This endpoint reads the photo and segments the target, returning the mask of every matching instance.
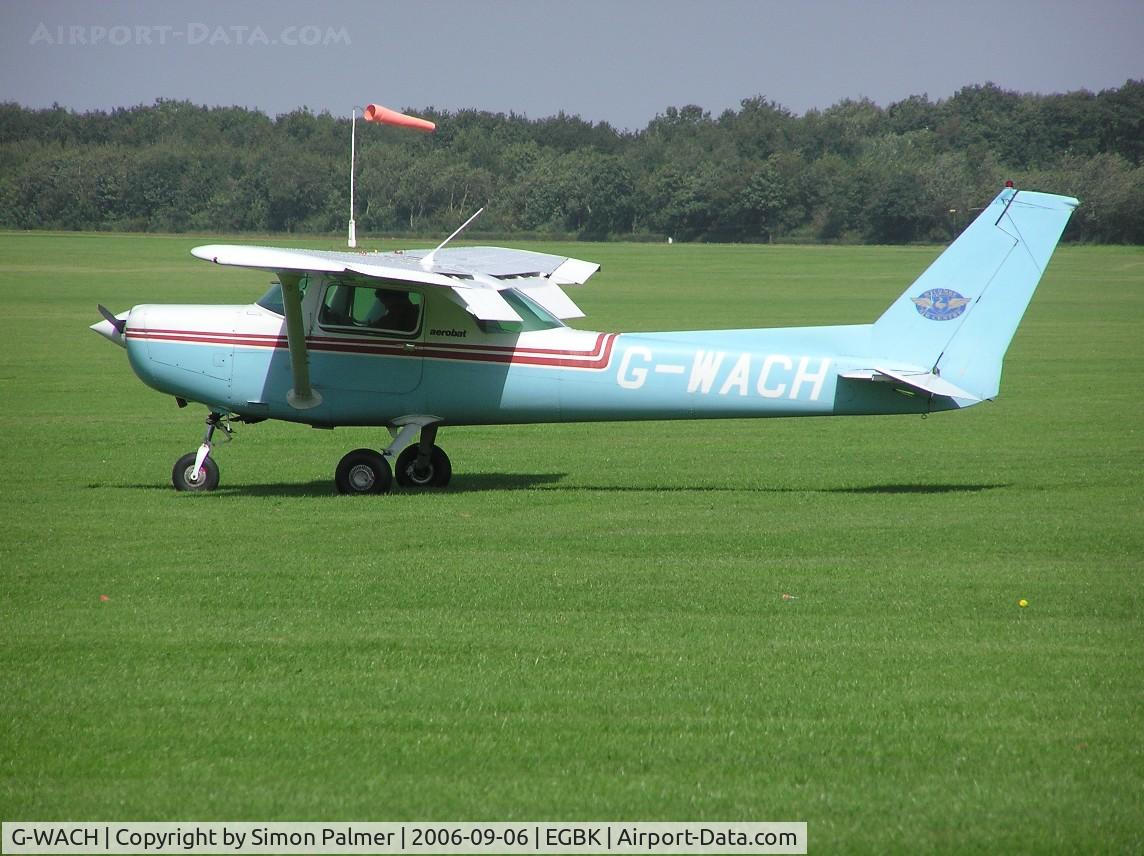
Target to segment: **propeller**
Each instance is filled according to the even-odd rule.
[[[97,304],[98,311],[115,329],[121,335],[125,332],[126,320],[118,318],[107,308],[101,304]]]

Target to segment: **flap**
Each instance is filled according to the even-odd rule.
[[[599,264],[572,258],[568,258],[548,276],[556,285],[566,285],[583,284],[601,268]]]
[[[561,288],[545,279],[537,279],[534,284],[516,283],[515,288],[556,317],[562,320],[584,317],[585,313],[565,294]]]
[[[453,287],[452,292],[457,297],[468,312],[480,320],[494,321],[522,322],[521,318],[504,299],[496,289]]]

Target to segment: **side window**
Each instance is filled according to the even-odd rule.
[[[274,282],[269,289],[257,302],[257,304],[270,311],[281,316],[285,314],[281,284],[278,282]],[[301,294],[304,298],[307,289],[310,283],[310,278],[308,274],[301,278],[299,285]]]
[[[319,315],[319,322],[324,326],[362,328],[375,331],[403,334],[414,334],[419,326],[422,308],[422,297],[418,293],[391,288],[334,283],[327,288]]]

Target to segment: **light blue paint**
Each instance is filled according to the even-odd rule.
[[[384,354],[334,353],[310,343],[309,372],[322,404],[302,411],[286,403],[293,379],[286,347],[250,347],[242,338],[251,318],[266,311],[252,307],[135,307],[128,320],[127,347],[131,366],[143,381],[162,392],[205,403],[215,411],[322,425],[379,425],[413,414],[438,416],[444,424],[470,424],[915,413],[959,408],[975,401],[933,394],[877,373],[880,367],[905,377],[935,375],[982,400],[998,393],[1003,356],[1077,200],[1009,189],[1001,193],[962,234],[872,325],[628,334],[615,337],[606,366],[574,368],[471,361],[440,356],[434,349],[514,348],[519,339],[510,333],[487,333],[440,287],[409,285],[424,297],[426,315],[416,334],[395,343],[392,337],[355,336],[372,349],[397,348]],[[228,342],[165,341],[153,332],[175,323],[181,309],[195,310],[197,329],[215,331]],[[320,328],[312,321],[326,280],[318,272],[306,295],[308,334],[328,343],[340,334]]]

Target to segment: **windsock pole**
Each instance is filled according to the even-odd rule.
[[[356,225],[354,217],[354,182],[356,147],[356,113],[359,108],[355,106],[351,111],[351,149],[349,218],[348,225],[348,247],[352,249],[357,246],[356,233]]]
[[[408,128],[430,133],[435,131],[435,124],[431,121],[401,113],[377,104],[369,104],[364,108],[354,107],[351,113],[351,155],[350,178],[350,207],[348,227],[348,248],[356,248],[356,224],[354,218],[354,181],[356,150],[356,113],[361,108],[364,121],[373,122]]]

